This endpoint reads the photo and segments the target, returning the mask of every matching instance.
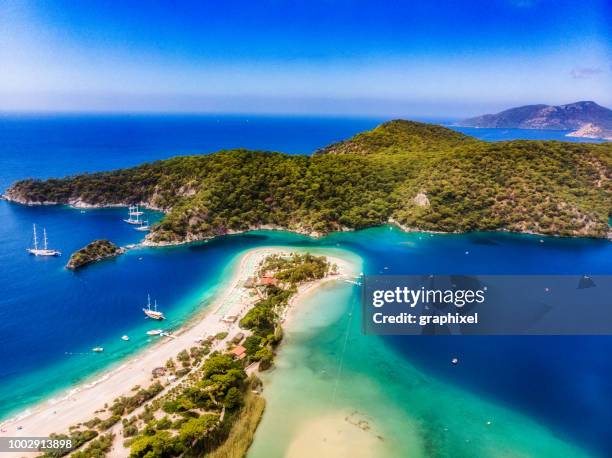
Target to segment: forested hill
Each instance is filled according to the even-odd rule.
[[[7,199],[26,204],[50,203],[81,205],[125,205],[137,203],[164,210],[166,215],[147,237],[153,243],[181,243],[252,228],[272,226],[308,233],[325,233],[336,230],[361,228],[394,221],[407,228],[441,231],[500,230],[598,237],[605,237],[609,231],[608,218],[612,209],[612,144],[595,144],[533,141],[483,142],[442,127],[407,121],[393,121],[321,150],[309,157],[239,149],[204,155],[178,157],[128,169],[43,181],[30,179],[18,182],[7,191]]]
[[[474,138],[438,125],[402,120],[395,120],[380,125],[370,131],[363,132],[346,141],[335,143],[319,150],[314,154],[335,154],[350,153],[361,154],[384,153],[395,153],[436,150],[451,148],[462,144],[479,142]]]

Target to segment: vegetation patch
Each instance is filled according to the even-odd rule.
[[[240,458],[244,457],[253,441],[254,435],[265,410],[265,401],[263,397],[250,390],[245,393],[244,404],[226,438],[223,443],[205,455],[207,458]],[[257,385],[257,381],[253,381],[248,385],[253,388]],[[197,455],[186,454],[186,457],[196,456]]]
[[[113,243],[107,240],[95,240],[72,254],[66,267],[73,270],[80,268],[88,264],[119,255],[125,252],[125,249],[119,247]]]

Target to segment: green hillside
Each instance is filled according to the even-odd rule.
[[[608,218],[612,210],[612,143],[598,144],[528,141],[486,143],[439,126],[407,121],[391,121],[347,140],[330,146],[309,157],[259,151],[231,150],[205,155],[179,157],[122,170],[42,181],[30,179],[18,182],[7,193],[8,198],[21,203],[48,203],[109,205],[139,203],[164,210],[167,214],[148,236],[152,242],[183,242],[269,225],[307,233],[323,233],[344,229],[357,229],[393,221],[410,228],[442,231],[501,230],[598,237],[605,237],[609,231]]]
[[[74,270],[84,266],[104,259],[113,257],[124,253],[125,249],[119,247],[113,243],[107,240],[95,240],[72,254],[68,262],[66,268]]]
[[[331,154],[354,153],[361,154],[384,153],[426,152],[436,150],[451,148],[461,144],[472,144],[478,142],[478,140],[450,129],[438,125],[404,120],[394,120],[378,126],[372,130],[361,133],[348,140],[333,144],[316,152],[316,154]]]

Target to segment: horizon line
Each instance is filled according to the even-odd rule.
[[[239,117],[245,116],[252,117],[283,117],[306,118],[336,118],[353,119],[390,120],[409,120],[425,122],[425,120],[447,122],[463,119],[462,117],[449,115],[431,116],[433,115],[403,114],[392,113],[388,114],[348,113],[331,113],[327,112],[315,113],[289,112],[258,112],[236,111],[214,111],[142,110],[74,110],[67,109],[55,110],[40,109],[36,110],[7,109],[0,109],[0,116],[22,115],[77,116],[171,116],[193,116],[212,117],[216,116]]]

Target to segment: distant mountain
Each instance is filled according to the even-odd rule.
[[[530,105],[509,109],[496,114],[488,114],[460,121],[455,125],[466,127],[493,128],[547,129],[552,130],[571,130],[568,136],[591,138],[598,138],[612,140],[612,110],[601,106],[592,101],[581,101],[575,103],[557,106],[545,105]]]

